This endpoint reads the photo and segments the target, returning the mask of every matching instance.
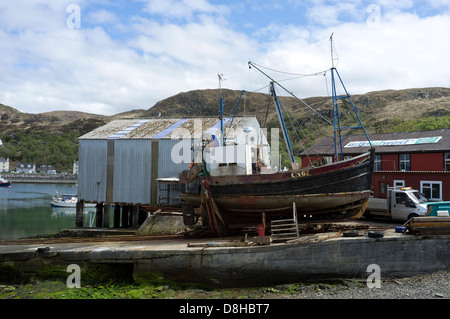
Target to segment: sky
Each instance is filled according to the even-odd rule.
[[[27,113],[39,113],[58,110],[69,110],[111,115],[136,109],[148,109],[159,101],[179,93],[193,90],[222,88],[267,93],[270,80],[258,70],[248,67],[249,60],[260,66],[262,70],[300,98],[329,95],[330,68],[335,65],[350,94],[362,94],[376,90],[433,87],[450,87],[450,0],[417,1],[413,0],[388,1],[336,0],[232,0],[228,1],[210,0],[18,0],[12,1],[0,0],[0,102]],[[333,47],[329,40],[333,33]]]

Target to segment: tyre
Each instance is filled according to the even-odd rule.
[[[368,237],[373,238],[380,238],[384,237],[384,232],[378,231],[369,231],[368,233]]]
[[[357,237],[359,234],[358,230],[348,230],[343,232],[343,237]]]

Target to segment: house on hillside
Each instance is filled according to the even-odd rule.
[[[78,173],[78,160],[77,160],[73,162],[73,165],[72,174],[77,175]]]
[[[57,172],[54,166],[52,165],[40,165],[39,168],[39,172],[45,174],[56,174]]]
[[[32,173],[36,173],[36,165],[33,163],[18,163],[16,167],[16,172],[19,173],[25,173],[27,174]]]
[[[2,157],[0,157],[0,173],[4,173],[9,171],[10,169],[10,167],[9,158],[6,159]]]
[[[450,129],[441,129],[441,130],[379,134],[368,135],[375,150],[375,159],[374,176],[372,185],[374,196],[380,198],[386,198],[388,187],[405,186],[420,190],[426,197],[433,201],[450,201]],[[323,159],[328,163],[334,161],[334,144],[333,137],[326,137],[313,146],[301,153],[302,167],[306,167],[315,161]],[[344,157],[352,157],[364,153],[370,149],[364,135],[342,136],[342,141]]]

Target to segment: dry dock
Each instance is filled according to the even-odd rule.
[[[3,273],[0,277],[15,276],[29,273],[43,276],[56,275],[67,278],[67,265],[76,264],[81,267],[81,280],[88,278],[92,280],[121,276],[127,276],[139,280],[150,280],[159,279],[224,286],[255,286],[284,283],[291,283],[314,278],[320,279],[350,277],[368,278],[371,264],[379,266],[381,277],[402,277],[450,269],[450,235],[430,236],[415,236],[410,234],[396,233],[390,228],[383,238],[369,238],[366,230],[360,230],[357,237],[340,237],[319,241],[304,241],[289,243],[279,243],[268,245],[250,245],[243,241],[243,237],[190,239],[171,237],[161,237],[122,235],[98,238],[70,238],[9,241],[0,242],[0,268]]]

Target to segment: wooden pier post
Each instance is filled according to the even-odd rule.
[[[103,227],[106,228],[110,228],[110,205],[109,203],[105,203],[103,207]]]
[[[115,204],[114,207],[114,216],[113,227],[115,228],[119,228],[120,226],[120,214],[121,206],[119,204]]]
[[[76,206],[76,227],[83,227],[84,222],[84,218],[83,214],[84,210],[84,202],[82,201],[77,201]]]
[[[133,228],[137,228],[139,223],[139,208],[140,207],[132,205],[134,206],[131,206],[131,227]]]
[[[102,228],[103,216],[103,205],[102,203],[98,203],[97,205],[96,203],[96,227]]]
[[[122,228],[128,228],[129,226],[129,206],[127,205],[122,205],[122,217],[121,215],[122,223]]]

